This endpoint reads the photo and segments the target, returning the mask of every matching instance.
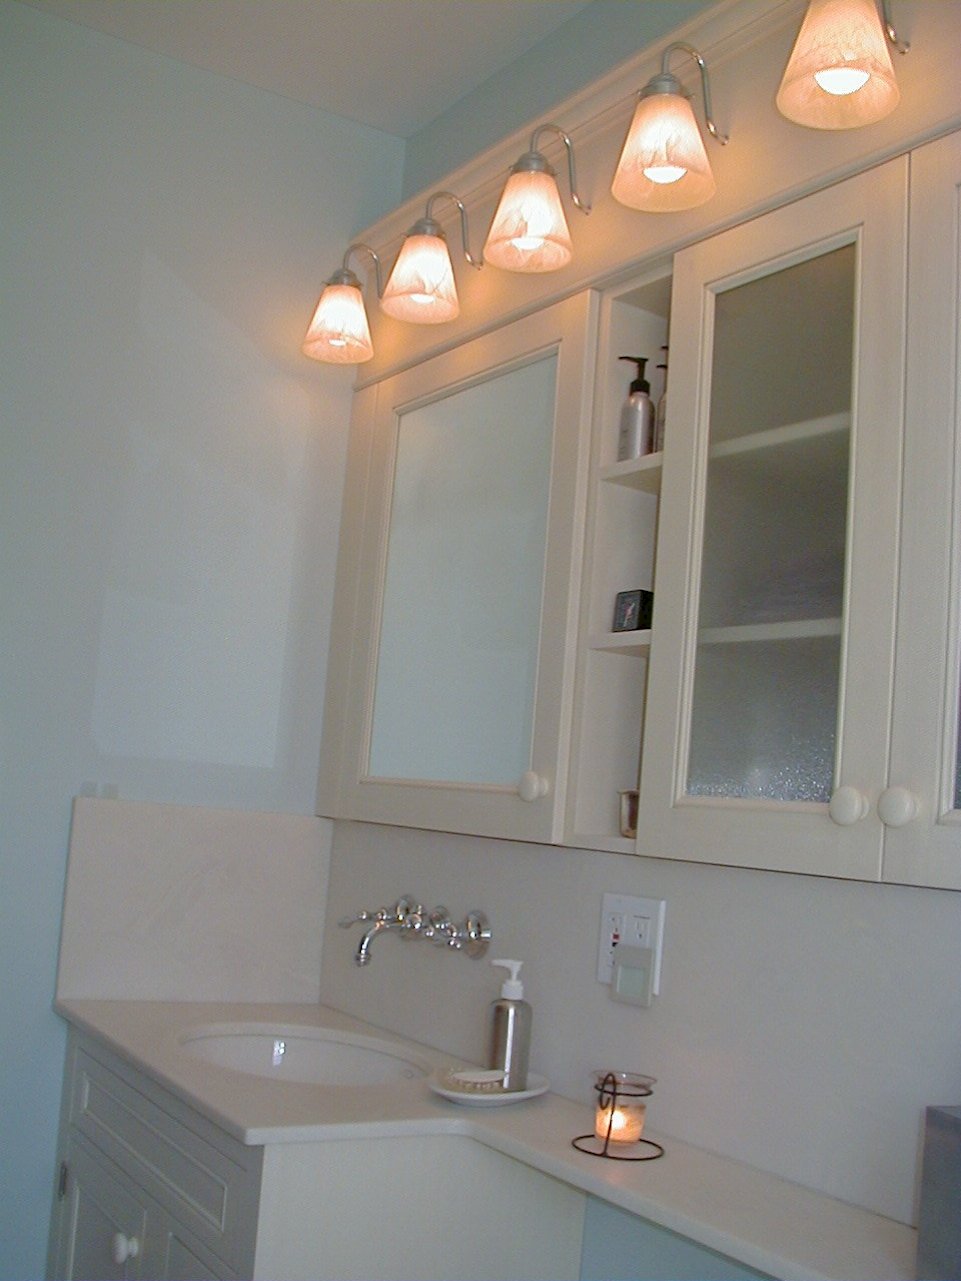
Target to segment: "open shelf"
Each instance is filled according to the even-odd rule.
[[[603,482],[612,482],[645,492],[659,494],[661,479],[662,452],[657,452],[637,458],[621,461],[601,467],[598,471],[598,479]]]
[[[592,635],[589,640],[589,648],[598,651],[645,657],[649,654],[652,632],[648,629],[640,629],[629,632],[614,632]]]

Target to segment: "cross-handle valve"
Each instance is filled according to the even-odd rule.
[[[358,945],[354,961],[359,967],[369,964],[371,943],[377,934],[389,931],[399,931],[402,938],[425,938],[437,946],[465,951],[472,958],[482,957],[487,950],[492,936],[488,920],[483,912],[471,910],[459,926],[454,923],[447,908],[439,905],[429,913],[411,897],[402,896],[392,908],[381,908],[373,912],[365,910],[339,921],[340,928],[348,928],[357,922],[369,924]]]

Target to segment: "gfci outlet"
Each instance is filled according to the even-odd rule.
[[[635,947],[650,948],[654,953],[652,990],[655,995],[659,992],[666,901],[604,893],[602,902],[597,974],[597,982],[611,984],[615,950],[620,943]]]

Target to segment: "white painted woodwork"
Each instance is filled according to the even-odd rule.
[[[392,378],[357,396],[351,433],[320,784],[320,809],[333,816],[545,841],[560,839],[566,786],[587,468],[587,420],[593,369],[595,296],[588,292],[484,336]],[[528,737],[530,758],[501,778],[494,760],[490,779],[377,776],[372,763],[371,744],[375,713],[383,598],[390,548],[391,508],[399,432],[407,409],[428,403],[434,406],[546,355],[556,355],[556,379],[545,554],[535,576],[524,570],[521,581],[540,596],[536,667]],[[465,736],[482,733],[478,718],[468,716],[455,729]],[[491,549],[506,580],[516,569],[500,550]],[[449,620],[452,629],[476,626],[468,616]],[[528,773],[538,776],[537,786],[519,786],[519,780]],[[446,530],[439,524],[430,534],[442,544]],[[518,431],[522,431],[524,415],[513,410]],[[451,730],[438,725],[438,736]]]
[[[959,662],[961,630],[961,373],[961,248],[961,134],[955,134],[916,150],[911,157],[911,179],[906,422],[900,588],[889,788],[907,789],[918,801],[917,817],[885,831],[884,876],[887,880],[961,889],[961,809],[957,797]]]
[[[879,822],[830,822],[825,801],[790,801],[686,794],[695,665],[699,642],[716,641],[720,652],[753,640],[777,641],[777,652],[790,653],[793,645],[838,634],[835,619],[697,631],[699,602],[723,599],[730,586],[717,576],[727,561],[713,557],[711,579],[704,578],[702,548],[716,298],[723,289],[764,277],[772,283],[768,306],[787,308],[799,316],[798,346],[803,348],[804,318],[813,309],[801,299],[777,296],[777,271],[847,244],[856,245],[854,405],[851,417],[847,526],[848,546],[841,643],[834,787],[854,787],[876,799],[886,777],[899,509],[907,160],[899,159],[677,254],[671,320],[671,396],[665,446],[650,675],[641,774],[638,851],[726,864],[874,879],[881,874],[881,828]],[[776,423],[756,437],[721,440],[711,460],[741,457],[792,469],[794,445],[828,450],[816,463],[827,481],[844,460],[831,452],[846,426],[846,415],[805,421],[801,404],[797,423]],[[744,378],[752,380],[752,408],[763,423],[771,357],[761,346],[758,370],[745,365]],[[715,742],[723,744],[725,725],[714,725]],[[779,359],[789,363],[804,355],[785,350]]]

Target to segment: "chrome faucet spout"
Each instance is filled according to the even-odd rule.
[[[392,930],[402,930],[411,928],[407,921],[402,921],[383,919],[377,919],[366,931],[360,939],[355,956],[355,964],[362,967],[370,963],[371,958],[370,949],[374,938],[380,933]]]

